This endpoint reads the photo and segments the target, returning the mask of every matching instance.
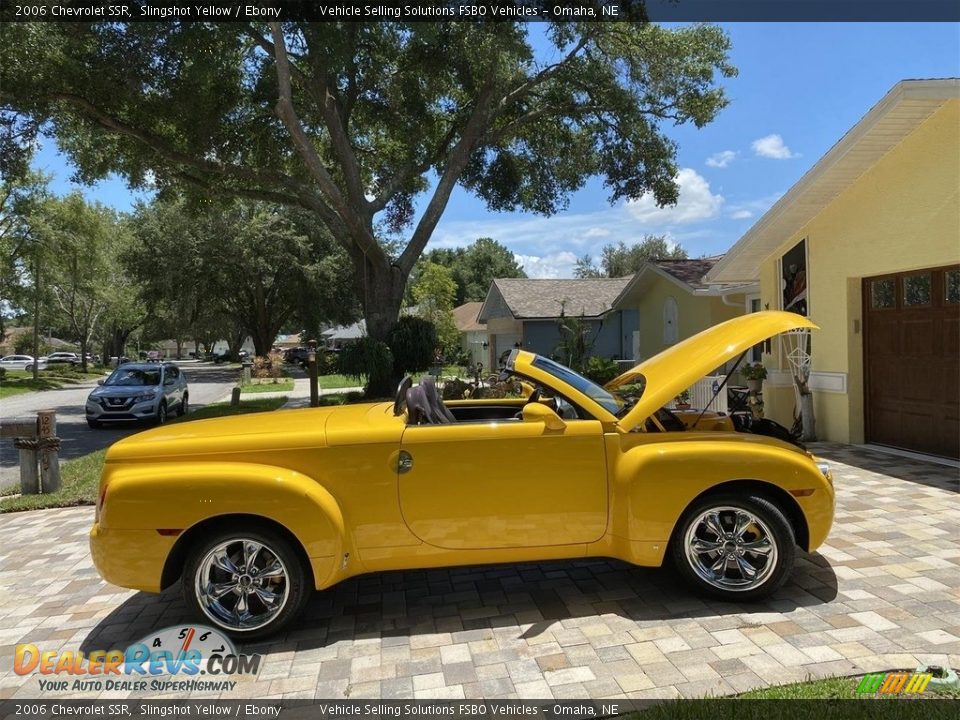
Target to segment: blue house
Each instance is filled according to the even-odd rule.
[[[593,344],[592,354],[618,360],[634,358],[638,326],[638,310],[634,307],[619,308],[618,300],[631,281],[633,277],[617,278],[565,279],[495,279],[478,314],[478,322],[486,324],[488,333],[487,366],[495,369],[502,354],[518,347],[547,356],[553,356],[561,340],[557,322],[561,315],[581,318],[588,326],[588,341]]]

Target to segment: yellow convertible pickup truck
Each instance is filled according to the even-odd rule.
[[[550,359],[521,350],[513,350],[502,376],[524,389],[516,398],[441,401],[430,377],[415,386],[405,378],[394,401],[226,417],[165,426],[131,436],[113,445],[107,453],[90,541],[94,563],[107,582],[156,593],[181,580],[184,596],[198,617],[241,639],[273,634],[296,617],[314,589],[321,590],[357,574],[398,569],[600,556],[656,567],[669,560],[697,590],[729,601],[747,601],[770,594],[788,578],[798,549],[811,552],[824,542],[834,517],[834,491],[829,468],[789,440],[770,436],[768,424],[735,424],[730,416],[714,412],[671,412],[664,405],[703,376],[775,334],[814,325],[798,314],[762,311],[725,322],[677,344],[602,387]]]

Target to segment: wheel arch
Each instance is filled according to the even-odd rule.
[[[678,517],[670,537],[670,544],[674,543],[682,521],[691,507],[708,496],[733,492],[740,494],[754,494],[765,498],[782,511],[793,529],[797,545],[805,551],[809,551],[809,528],[806,517],[797,501],[784,489],[770,482],[756,479],[736,479],[720,483],[709,487],[690,500]]]
[[[315,585],[316,581],[312,564],[305,548],[299,539],[289,528],[273,519],[254,514],[232,513],[205,518],[180,534],[165,560],[161,578],[161,590],[165,590],[181,578],[184,566],[191,547],[205,536],[220,531],[241,527],[248,529],[256,528],[276,532],[285,538],[296,551],[308,575],[308,580]]]

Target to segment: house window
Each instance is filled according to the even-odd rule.
[[[929,273],[914,275],[903,277],[903,302],[904,306],[921,306],[930,304],[931,290],[931,278]]]
[[[806,240],[802,240],[781,257],[781,273],[782,309],[808,316]]]
[[[892,278],[872,280],[870,284],[871,306],[875,309],[884,309],[894,307],[896,303],[895,296],[895,282]]]
[[[947,271],[945,274],[945,299],[948,304],[960,304],[960,271]]]
[[[663,307],[663,344],[668,345],[674,344],[679,340],[678,321],[678,306],[676,300],[672,296],[665,299]]]

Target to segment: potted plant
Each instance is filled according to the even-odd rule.
[[[677,395],[675,399],[675,405],[676,409],[685,410],[689,409],[691,407],[689,401],[690,397],[688,389],[684,391]]]
[[[748,364],[740,371],[745,380],[748,388],[752,393],[760,393],[762,386],[762,381],[767,378],[767,369],[760,363]]]

